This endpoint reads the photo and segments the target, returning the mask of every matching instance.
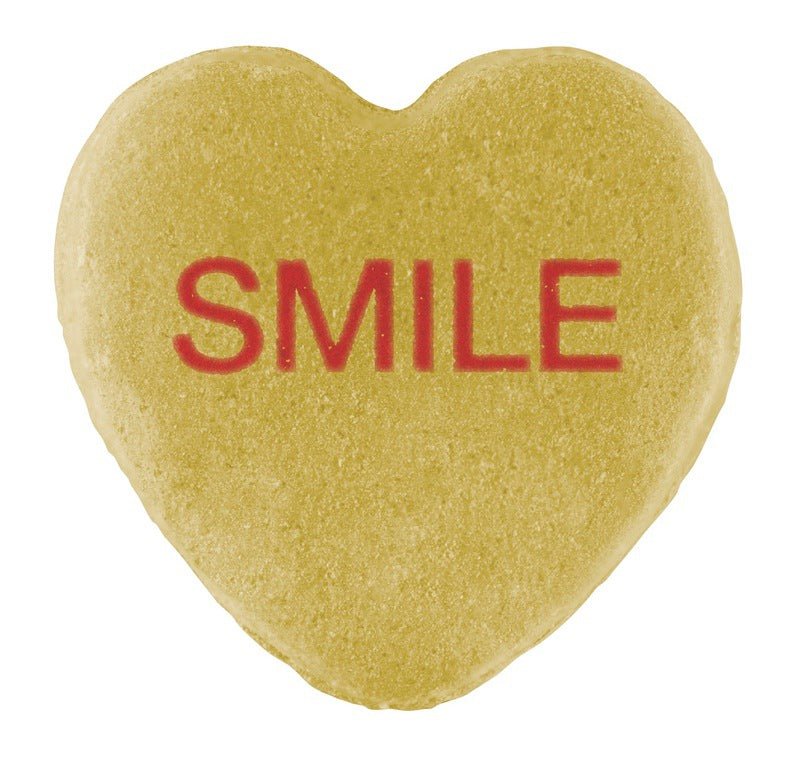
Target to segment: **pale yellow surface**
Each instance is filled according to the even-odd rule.
[[[673,495],[696,456],[724,397],[738,348],[739,270],[726,205],[705,151],[686,121],[639,76],[596,55],[565,49],[500,52],[466,62],[438,81],[415,105],[395,113],[364,102],[326,71],[296,54],[276,49],[240,48],[200,54],[160,70],[129,89],[110,108],[75,164],[64,198],[56,243],[59,308],[74,371],[98,428],[155,521],[214,595],[252,636],[322,690],[372,707],[422,708],[464,694],[558,627],[608,574]],[[365,258],[391,258],[395,267],[395,372],[375,372],[371,306],[345,372],[326,371],[303,312],[299,307],[297,371],[279,374],[275,360],[275,260],[305,258],[337,334]],[[265,352],[249,370],[226,376],[201,374],[180,363],[170,339],[187,331],[208,354],[233,355],[240,347],[238,331],[189,316],[178,304],[175,285],[180,271],[197,258],[222,255],[244,259],[260,275],[261,291],[244,295],[230,277],[212,276],[202,282],[203,295],[255,313],[265,331]],[[564,326],[564,352],[620,353],[625,367],[621,373],[541,373],[538,368],[538,269],[541,258],[619,258],[621,278],[567,278],[561,287],[565,303],[617,304],[617,323]],[[452,264],[456,257],[475,261],[475,347],[478,352],[530,353],[531,373],[455,373],[452,368]],[[436,371],[419,374],[411,364],[411,262],[431,258],[436,267]]]

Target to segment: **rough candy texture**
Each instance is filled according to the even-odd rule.
[[[436,82],[413,106],[395,113],[365,102],[313,62],[281,49],[239,48],[204,53],[168,66],[134,85],[111,106],[78,158],[65,191],[56,244],[59,308],[73,368],[95,424],[159,527],[215,597],[256,640],[322,690],[371,707],[421,708],[458,696],[483,682],[560,625],[605,578],[672,497],[694,460],[723,401],[738,349],[740,273],[725,202],[706,153],[685,119],[639,76],[595,55],[565,48],[494,53],[466,62]],[[344,372],[326,371],[303,309],[297,309],[297,369],[280,373],[275,360],[275,275],[277,259],[305,259],[336,337],[366,258],[391,258],[395,271],[395,369],[376,373],[370,305]],[[186,265],[208,255],[246,261],[260,277],[260,290],[245,294],[231,277],[211,274],[200,283],[205,298],[252,312],[264,330],[264,352],[252,367],[226,376],[201,373],[180,362],[171,339],[184,332],[208,355],[231,356],[242,346],[238,330],[191,316],[179,305],[175,284]],[[563,353],[619,353],[622,372],[542,372],[539,367],[539,264],[548,258],[619,259],[621,276],[564,278],[560,291],[565,304],[616,304],[615,323],[565,323],[560,334]],[[474,351],[532,355],[530,372],[456,372],[453,368],[453,260],[474,261]],[[411,267],[415,259],[433,260],[435,273],[435,371],[421,373],[413,368]]]

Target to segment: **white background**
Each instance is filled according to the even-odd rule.
[[[2,11],[2,165],[3,280],[0,286],[2,386],[0,757],[10,759],[232,759],[281,758],[800,759],[798,628],[798,375],[800,267],[798,263],[798,62],[791,3],[574,2],[445,4],[394,1],[353,3],[142,2],[15,3]],[[203,49],[242,44],[292,47],[325,66],[365,97],[389,107],[407,106],[434,79],[466,58],[499,48],[571,45],[604,54],[642,73],[687,116],[709,149],[727,195],[742,262],[744,289],[742,352],[726,404],[693,471],[673,502],[610,578],[561,629],[474,693],[423,713],[373,712],[321,694],[250,640],[215,602],[147,517],[137,498],[93,429],[70,371],[56,316],[52,271],[54,229],[63,185],[75,155],[114,96],[151,70]]]

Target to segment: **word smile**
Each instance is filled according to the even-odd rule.
[[[297,302],[303,307],[326,368],[334,372],[344,369],[363,319],[374,294],[375,333],[374,338],[375,370],[392,371],[394,364],[393,298],[394,294],[393,263],[386,259],[366,259],[338,340],[334,340],[305,260],[280,260],[277,264],[277,370],[289,373],[295,369]],[[234,257],[203,258],[189,265],[178,278],[177,289],[180,303],[189,314],[238,329],[244,342],[238,353],[229,357],[211,357],[199,351],[188,334],[175,335],[172,342],[179,357],[187,366],[204,373],[235,373],[255,363],[263,351],[264,334],[256,318],[246,311],[208,301],[197,293],[199,279],[210,274],[223,274],[233,277],[244,292],[259,291],[259,278],[251,267]],[[620,275],[619,260],[548,259],[540,264],[540,345],[539,366],[542,371],[613,372],[621,370],[621,357],[610,354],[562,355],[560,348],[560,324],[574,321],[611,322],[616,320],[615,306],[563,306],[559,300],[559,281],[563,276],[604,277]],[[476,354],[473,349],[473,262],[462,259],[453,261],[453,368],[462,372],[530,371],[531,357],[520,354]],[[427,373],[434,369],[433,332],[433,261],[417,259],[414,263],[412,281],[414,309],[413,363],[416,370]]]

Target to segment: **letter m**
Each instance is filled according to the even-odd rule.
[[[291,371],[295,369],[296,349],[296,295],[303,305],[326,368],[333,371],[340,371],[344,369],[373,291],[375,295],[375,368],[380,371],[392,370],[393,364],[393,269],[391,261],[383,259],[366,260],[355,292],[351,300],[339,341],[334,341],[305,261],[301,260],[279,260],[277,267],[277,362],[280,371]]]

